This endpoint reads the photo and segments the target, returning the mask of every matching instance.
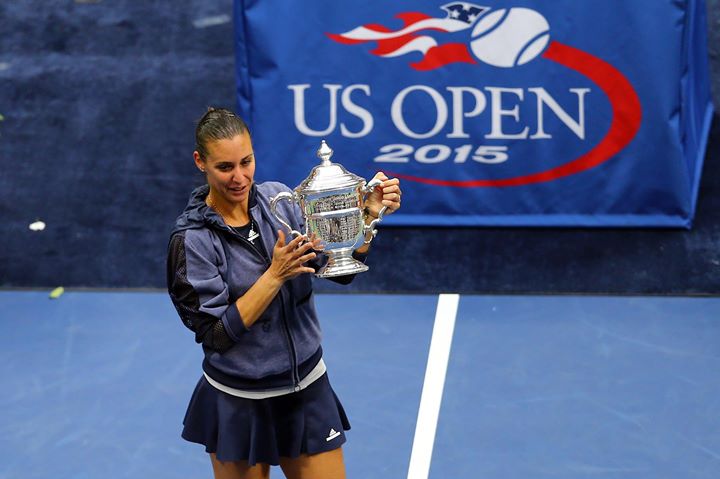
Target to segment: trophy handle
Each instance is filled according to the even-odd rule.
[[[363,228],[364,235],[367,236],[370,232],[370,239],[364,241],[364,244],[369,244],[373,240],[377,233],[376,225],[382,220],[384,214],[387,209],[387,206],[383,206],[379,212],[377,218],[372,221],[369,225],[364,225]],[[367,183],[362,189],[362,192],[366,195],[370,193],[374,188],[382,183],[382,181],[376,178]],[[363,204],[365,200],[365,197],[363,197]]]
[[[292,202],[296,201],[295,200],[294,194],[287,192],[281,192],[271,199],[270,208],[272,213],[280,223],[286,227],[291,233],[297,236],[304,236],[298,231],[293,229],[288,222],[287,222],[278,214],[277,209],[277,203],[282,200],[287,200]]]

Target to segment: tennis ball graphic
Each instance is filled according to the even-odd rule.
[[[512,8],[493,11],[482,17],[475,26],[471,35],[470,47],[473,53],[477,58],[485,63],[498,67],[511,67],[527,63],[541,53],[549,43],[549,24],[543,16],[534,10],[523,8]]]

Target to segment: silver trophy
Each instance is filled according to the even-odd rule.
[[[323,139],[317,155],[321,160],[321,164],[313,168],[308,177],[291,192],[281,192],[271,200],[271,212],[293,235],[303,235],[300,231],[293,230],[286,220],[278,215],[277,206],[279,201],[286,200],[297,203],[300,208],[304,219],[306,236],[319,238],[324,245],[324,252],[328,257],[328,261],[315,275],[322,278],[365,272],[370,268],[352,257],[353,251],[362,245],[371,242],[377,232],[375,226],[380,222],[387,207],[382,208],[378,216],[369,225],[365,225],[363,212],[365,196],[382,182],[376,179],[369,182],[349,172],[341,165],[330,161],[333,151]]]

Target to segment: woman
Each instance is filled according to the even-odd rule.
[[[269,478],[269,466],[279,464],[288,479],[336,479],[345,477],[342,448],[349,425],[341,404],[330,386],[320,348],[320,330],[312,297],[312,275],[322,264],[321,244],[304,237],[288,238],[284,228],[270,212],[269,199],[290,188],[274,181],[255,185],[253,179],[256,165],[250,136],[244,121],[226,109],[210,109],[200,120],[196,129],[195,165],[206,175],[207,184],[193,191],[187,207],[179,217],[170,240],[168,259],[168,290],[183,323],[192,330],[204,349],[203,376],[196,386],[185,417],[182,436],[189,441],[204,444],[211,457],[215,478]],[[400,208],[400,181],[376,174],[383,183],[368,195],[365,205],[366,225],[376,218],[384,205],[388,214]],[[290,202],[280,202],[277,208],[295,230],[303,231],[301,211]],[[365,244],[353,254],[363,262],[369,249]],[[336,281],[347,284],[353,277],[338,277]]]

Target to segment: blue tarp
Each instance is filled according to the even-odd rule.
[[[333,160],[367,179],[380,170],[403,180],[403,210],[385,220],[388,225],[603,226],[691,227],[712,110],[707,56],[705,5],[702,0],[513,1],[494,1],[476,5],[466,2],[297,2],[289,0],[235,0],[238,109],[250,124],[258,163],[257,178],[279,180],[294,188],[318,162],[314,152],[324,138],[336,152]]]

